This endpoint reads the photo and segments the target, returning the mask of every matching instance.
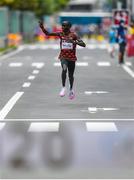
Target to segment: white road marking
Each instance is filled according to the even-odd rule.
[[[83,67],[88,66],[88,62],[76,62],[76,66],[85,66]]]
[[[31,123],[31,124],[28,130],[30,132],[58,132],[59,130],[59,122],[48,122],[50,123],[46,122],[34,122],[36,123]]]
[[[130,66],[132,66],[132,63],[130,62],[125,62],[125,65]]]
[[[7,103],[0,112],[0,120],[2,120],[6,117],[9,112],[13,107],[19,99],[24,93],[25,92],[19,92],[15,93],[15,94]]]
[[[95,107],[88,107],[88,111],[91,113],[96,113],[98,109]]]
[[[38,74],[39,72],[39,70],[33,70],[32,74],[33,73],[34,74]]]
[[[123,69],[133,78],[134,78],[134,73],[128,66],[124,65],[122,65]]]
[[[45,65],[43,62],[35,62],[31,64],[33,65],[32,66],[37,68],[40,69]]]
[[[100,110],[103,109],[101,110],[108,111],[115,111],[119,109],[117,108],[100,108]]]
[[[106,94],[110,92],[105,91],[85,91],[86,96],[87,95],[98,94]]]
[[[61,63],[59,62],[55,62],[54,65],[56,67],[60,67],[61,65]]]
[[[49,119],[51,118],[47,119],[43,118],[45,119],[38,118],[34,119],[33,118],[29,119],[28,118],[22,119],[17,119],[19,118],[15,119],[4,119],[5,122],[12,121],[16,122],[19,121],[21,122],[22,121],[32,122],[30,121],[35,122],[40,122],[38,121],[44,122],[49,121],[49,122],[53,121],[51,122],[57,121],[61,121],[59,122],[66,121],[91,121],[89,122],[94,121],[92,122],[97,121],[97,122],[100,121],[107,121],[105,122],[114,121],[120,122],[125,121],[125,122],[128,121],[134,121],[134,117],[132,120],[132,118],[130,119],[126,119],[122,118],[118,119],[119,118],[112,118],[114,119],[110,118],[112,119],[108,118],[102,119],[98,119],[92,118],[88,119],[82,118],[84,119],[79,118],[75,119],[58,119],[60,118],[56,119]]]
[[[95,131],[100,132],[118,132],[118,130],[115,124],[116,123],[110,122],[87,122],[86,125],[87,131],[92,132],[97,132]]]
[[[11,63],[10,62],[9,67],[20,67],[24,64],[23,63],[15,62],[13,63]]]
[[[85,66],[83,67],[88,66],[88,63],[86,62],[78,62],[77,61],[76,66]],[[60,67],[61,65],[61,63],[59,62],[55,62],[54,65],[56,67]]]
[[[111,66],[111,63],[109,62],[98,62],[97,65],[100,66]]]
[[[21,86],[25,88],[30,87],[31,83],[30,82],[26,82]]]
[[[28,80],[34,80],[35,78],[35,76],[30,76],[29,75]]]
[[[89,114],[90,113],[96,113],[98,111],[117,111],[119,109],[117,108],[102,108],[92,107],[88,107]]]
[[[0,129],[1,131],[4,127],[6,123],[4,123],[0,122]]]

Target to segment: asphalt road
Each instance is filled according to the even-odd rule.
[[[118,65],[117,51],[114,58],[110,58],[107,49],[107,44],[87,43],[87,48],[78,48],[77,52],[78,58],[75,74],[74,92],[76,96],[74,100],[68,99],[68,89],[69,85],[67,80],[67,92],[65,97],[61,98],[59,94],[61,87],[61,69],[59,61],[57,58],[59,50],[58,42],[53,42],[40,45],[39,44],[31,45],[23,45],[18,50],[6,55],[0,57],[0,136],[0,165],[1,179],[10,178],[73,178],[108,178],[106,179],[119,178],[134,179],[134,63],[134,59],[125,57],[125,65]]]

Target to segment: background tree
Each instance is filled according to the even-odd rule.
[[[55,12],[59,11],[65,7],[69,1],[70,0],[0,0],[0,6],[6,6],[10,8],[11,9],[15,10],[19,10],[24,11],[24,10],[33,11],[36,15],[36,16],[40,18],[44,15],[49,15],[54,13]]]

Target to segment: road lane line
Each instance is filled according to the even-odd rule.
[[[128,66],[124,65],[122,65],[123,69],[133,78],[134,78],[134,73]]]
[[[132,66],[132,63],[130,62],[126,62],[124,63],[128,66]]]
[[[117,108],[100,108],[100,110],[103,109],[101,110],[108,111],[115,111],[119,109]]]
[[[119,118],[121,119],[115,118],[112,119],[108,118],[101,119],[97,118],[99,119],[94,118],[90,119],[92,118],[89,119],[89,118],[84,119],[86,118],[81,119],[83,118],[77,118],[69,119],[63,118],[65,119],[60,118],[56,119],[58,118],[53,119],[47,118],[49,119],[41,118],[35,118],[37,119],[31,118],[24,118],[20,119],[18,118],[16,119],[4,119],[5,122],[10,122],[8,121],[12,122],[10,121],[18,122],[16,121],[24,122],[22,121],[29,122],[38,122],[36,121],[44,122],[48,121],[51,122],[51,121],[53,122],[58,121],[62,122],[63,121],[91,121],[89,122],[94,121],[92,122],[97,121],[97,122],[99,121],[103,121],[108,122],[112,121],[113,123],[113,121],[120,122],[124,121],[127,122],[131,121],[132,122],[134,121],[134,117],[133,119],[131,118],[125,118],[127,119],[123,118]],[[87,111],[86,109],[85,111]]]
[[[28,80],[34,80],[35,78],[35,76],[30,76],[29,75]]]
[[[76,62],[76,66],[85,66],[83,67],[88,66],[88,62]]]
[[[88,107],[88,111],[91,113],[96,113],[98,110],[98,108],[94,107]]]
[[[78,62],[77,61],[76,66],[85,66],[83,67],[88,66],[88,62]],[[56,67],[60,67],[61,65],[61,63],[59,62],[55,62],[54,65]]]
[[[32,74],[38,74],[39,72],[39,70],[33,70]]]
[[[30,82],[26,82],[21,86],[25,88],[30,87],[31,83]]]
[[[16,63],[11,63],[10,62],[9,67],[20,67],[24,64],[23,63],[19,63],[15,62]]]
[[[98,62],[97,65],[103,67],[103,66],[107,66],[107,67],[112,65],[109,63],[111,62]]]
[[[55,62],[54,65],[56,67],[60,67],[61,65],[61,63],[59,62]]]
[[[13,107],[19,99],[24,93],[25,92],[19,92],[15,93],[15,94],[7,103],[0,112],[0,120],[2,120],[6,117],[9,112]]]
[[[96,113],[98,111],[116,111],[120,109],[116,108],[102,108],[92,107],[88,107],[88,112],[91,113]]]
[[[106,94],[110,92],[105,91],[86,91],[84,92],[86,95],[99,94]]]
[[[31,123],[30,128],[29,126],[28,132],[58,132],[59,130],[59,122],[33,122],[35,123]]]
[[[118,132],[118,130],[115,124],[116,123],[110,122],[86,122],[86,125],[87,131],[92,132],[97,132],[95,131],[100,132]]]
[[[43,62],[35,62],[31,64],[33,65],[32,66],[37,68],[40,69],[45,65]]]
[[[3,129],[6,123],[0,123],[0,131]]]

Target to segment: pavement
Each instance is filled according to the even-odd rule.
[[[61,70],[60,63],[58,59],[59,47],[58,42],[50,42],[50,43],[27,45],[22,45],[16,50],[0,57],[0,123],[0,144],[2,148],[0,150],[0,169],[1,179],[20,179],[24,178],[31,179],[54,179],[58,178],[67,179],[86,179],[134,179],[134,59],[125,57],[125,65],[118,65],[118,54],[116,50],[114,59],[110,57],[107,50],[109,44],[103,43],[88,43],[86,48],[78,48],[77,51],[78,60],[76,66],[74,87],[75,95],[75,99],[71,101],[68,97],[68,91],[69,87],[68,78],[66,86],[67,90],[65,97],[59,97],[59,93],[61,88]]]

